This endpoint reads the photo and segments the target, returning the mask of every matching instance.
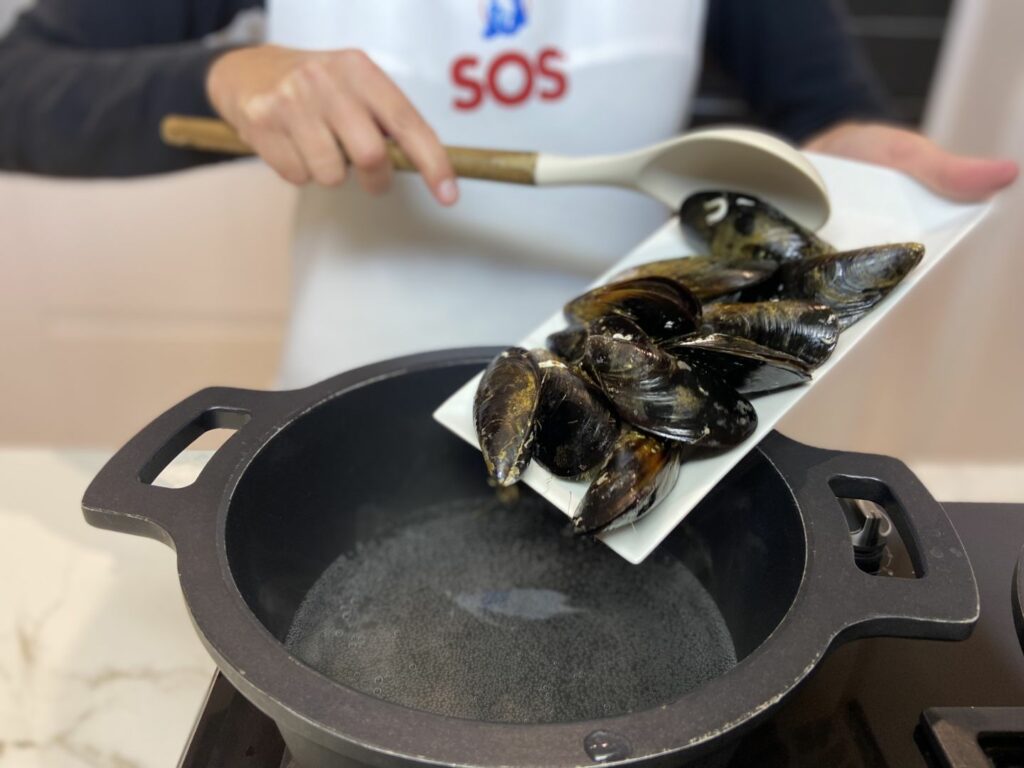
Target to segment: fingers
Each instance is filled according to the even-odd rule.
[[[316,67],[309,72],[324,96],[324,114],[328,126],[341,143],[358,176],[361,187],[370,194],[379,195],[389,188],[392,175],[392,167],[384,137],[367,108],[347,93],[335,87],[328,72],[322,67]]]
[[[309,171],[299,151],[287,133],[270,98],[254,100],[246,106],[246,121],[239,126],[241,136],[266,163],[284,180],[295,185],[305,185],[310,179]]]
[[[1010,160],[988,159],[963,156],[948,152],[926,137],[912,131],[885,125],[873,124],[845,123],[828,130],[808,143],[806,148],[886,166],[908,174],[938,194],[958,202],[973,202],[983,200],[1012,183],[1018,176],[1018,165]]]
[[[308,70],[302,69],[282,83],[281,107],[283,120],[289,135],[299,152],[312,179],[322,186],[337,186],[343,182],[346,174],[345,159],[334,134],[324,120],[322,114],[322,95],[311,80]]]
[[[1013,182],[1018,176],[1018,165],[1010,160],[987,159],[954,155],[929,142],[929,146],[923,149],[913,167],[906,169],[938,194],[960,202],[971,202],[984,200]]]
[[[459,195],[448,156],[435,134],[394,82],[361,51],[309,52],[270,46],[258,46],[224,55],[211,70],[208,89],[220,113],[234,125],[241,135],[283,178],[298,185],[312,181],[329,187],[343,183],[347,174],[346,163],[351,162],[362,187],[374,195],[385,191],[391,182],[392,169],[384,132],[391,135],[418,169],[436,199],[446,205],[454,203]]]
[[[453,169],[446,152],[432,129],[396,85],[369,59],[365,58],[354,63],[356,77],[352,79],[351,84],[363,103],[369,105],[374,117],[403,149],[421,174],[435,197],[442,205],[451,205],[458,200],[458,190]]]
[[[392,166],[383,134],[368,113],[350,104],[344,104],[337,107],[336,116],[331,117],[331,123],[340,138],[355,169],[361,186],[367,192],[374,195],[383,194],[390,186],[392,175]]]

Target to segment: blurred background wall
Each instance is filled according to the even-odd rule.
[[[0,174],[0,417],[0,444],[112,446],[127,439],[143,424],[194,390],[216,383],[247,387],[271,386],[288,310],[289,282],[287,251],[293,191],[255,161],[129,181],[72,181]]]
[[[0,395],[0,444],[115,446],[168,405],[208,383],[261,387],[271,385],[288,309],[288,239],[293,192],[257,163],[244,162],[168,176],[134,181],[59,181],[0,174]],[[950,461],[1010,464],[1024,462],[1024,400],[1018,394],[1024,376],[1024,352],[1016,330],[1024,325],[1022,227],[1012,212],[1024,205],[1024,184],[1003,198],[994,217],[893,316],[892,334],[863,343],[837,376],[824,380],[784,427],[790,435],[823,445],[891,453],[916,463]],[[960,151],[1008,154],[1024,161],[1024,55],[1014,33],[1024,28],[1024,3],[988,0],[849,0],[853,26],[892,97],[896,114]],[[746,115],[727,79],[709,62],[703,77],[696,118],[698,123],[744,120]],[[29,0],[0,0],[1,27]]]

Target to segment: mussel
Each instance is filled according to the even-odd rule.
[[[574,364],[582,360],[585,342],[588,335],[588,329],[582,326],[576,325],[550,334],[546,339],[546,346],[548,350],[564,361]]]
[[[650,338],[639,325],[628,317],[621,315],[609,315],[598,318],[587,325],[587,334],[605,336],[639,342],[649,342]]]
[[[610,336],[590,335],[586,342],[584,365],[624,420],[642,430],[671,440],[711,447],[734,446],[750,435],[756,426],[756,414],[750,403],[727,385],[710,376],[704,376],[686,363],[652,346]]]
[[[588,335],[605,335],[646,342],[649,338],[636,322],[624,315],[610,314],[599,317],[583,326],[577,325],[550,334],[546,340],[546,349],[572,366],[577,366],[582,360]]]
[[[580,377],[564,362],[545,350],[537,349],[529,353],[536,363],[541,374],[541,396],[534,423],[533,457],[556,476],[573,479],[584,477],[602,463],[615,443],[619,430],[618,421],[598,388]]]
[[[773,276],[778,267],[777,263],[769,259],[724,262],[720,259],[712,256],[689,256],[645,263],[625,270],[612,278],[613,282],[644,277],[666,277],[684,285],[699,299],[704,302],[733,294],[763,284]]]
[[[504,351],[491,362],[485,371],[475,394],[474,407],[474,420],[480,446],[488,473],[501,487],[516,483],[530,461],[536,412],[540,401],[541,373],[535,362],[523,348],[514,347]]]
[[[661,277],[650,277],[633,279],[600,286],[565,304],[564,313],[571,324],[586,325],[605,317],[615,315],[623,316],[634,322],[646,335],[658,340],[677,337],[695,331],[701,320],[701,303],[686,287],[676,281]]]
[[[701,333],[720,333],[744,338],[799,359],[812,368],[819,366],[831,355],[839,339],[840,331],[838,315],[828,306],[797,300],[781,300],[749,303],[718,304],[705,307]]]
[[[924,246],[918,243],[897,243],[817,256],[795,264],[786,276],[786,290],[788,294],[828,305],[837,313],[840,328],[845,329],[861,318],[896,286],[921,260],[924,254]]]
[[[811,257],[833,252],[834,248],[813,233],[796,223],[775,207],[751,195],[719,191],[707,191],[694,194],[685,200],[680,209],[680,220],[683,226],[709,245],[711,256],[726,260],[772,259],[784,267],[790,263]]]
[[[595,533],[614,529],[635,522],[648,512],[672,489],[678,478],[681,462],[681,450],[676,445],[636,430],[624,428],[606,460],[588,489],[572,521],[575,533]]]
[[[799,359],[758,344],[747,339],[720,334],[692,335],[665,345],[661,349],[686,362],[699,371],[720,380],[743,395],[764,394],[804,383],[812,378],[809,367]]]
[[[507,349],[488,366],[475,396],[474,421],[488,471],[500,487],[515,484],[533,457],[556,477],[593,479],[572,522],[576,533],[593,533],[631,524],[649,512],[674,487],[686,456],[739,444],[756,431],[757,414],[746,397],[803,384],[834,351],[841,332],[871,309],[920,262],[925,248],[912,242],[840,252],[774,207],[748,194],[712,191],[692,195],[680,207],[681,226],[707,243],[711,255],[666,259],[626,269],[609,282],[574,299],[563,307],[569,327],[546,338],[547,350]]]

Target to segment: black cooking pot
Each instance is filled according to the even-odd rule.
[[[440,509],[453,500],[495,505],[478,453],[432,421],[432,410],[487,363],[497,350],[471,349],[426,354],[373,365],[298,391],[268,392],[214,388],[201,391],[157,418],[110,460],[86,491],[82,508],[91,525],[157,538],[176,548],[182,588],[196,628],[221,670],[240,691],[275,720],[299,764],[306,768],[355,765],[574,766],[623,761],[673,765],[704,758],[770,712],[806,678],[832,646],[855,637],[890,635],[952,640],[967,637],[979,613],[978,594],[966,553],[943,511],[905,466],[890,458],[815,450],[772,433],[727,477],[649,559],[660,578],[683,566],[709,604],[726,629],[684,641],[696,645],[726,642],[736,661],[665,698],[630,711],[595,710],[601,717],[540,722],[499,716],[500,723],[446,715],[443,706],[415,709],[335,680],[296,658],[284,645],[301,604],[322,577],[344,561],[350,567],[385,540],[400,540],[404,530],[421,524],[422,509]],[[870,576],[855,565],[848,524],[836,496],[874,500],[887,510],[909,551],[918,579]],[[500,543],[511,554],[533,545],[559,547],[597,574],[631,579],[649,571],[633,571],[604,547],[558,536],[565,516],[539,506],[517,518],[524,534]],[[239,430],[212,457],[193,485],[171,490],[149,484],[175,455],[206,429],[228,426]],[[643,643],[674,617],[657,616],[662,582],[635,590],[641,629],[636,647],[616,648],[637,675],[652,661]],[[445,578],[487,580],[487,573],[465,573],[469,543],[430,562],[412,559],[395,579],[448,567]],[[482,604],[481,631],[521,632],[508,612],[505,605]],[[431,640],[460,609],[452,606],[450,614],[430,615],[407,633],[423,635],[425,654],[433,653]],[[558,686],[587,680],[587,651],[598,639],[584,634],[566,641],[578,645],[581,662]],[[452,664],[437,675],[438,687],[461,675],[459,642],[435,650]],[[397,596],[386,578],[371,590],[374,605],[386,607]],[[557,604],[548,614],[529,614],[535,628],[562,622]],[[524,594],[550,596],[560,588],[537,577]],[[505,684],[512,693],[531,670],[512,669]]]

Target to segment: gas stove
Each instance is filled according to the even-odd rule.
[[[1024,658],[1011,604],[1019,598],[1011,589],[1017,559],[1024,541],[1024,504],[944,504],[970,555],[981,595],[981,618],[970,640],[952,643],[896,639],[873,639],[851,642],[831,654],[803,688],[790,698],[769,720],[744,738],[729,763],[730,768],[788,768],[794,766],[812,768],[1011,768],[1024,766]],[[292,761],[273,722],[245,700],[223,676],[216,675],[179,768],[303,768]],[[881,567],[899,569],[899,552]]]

